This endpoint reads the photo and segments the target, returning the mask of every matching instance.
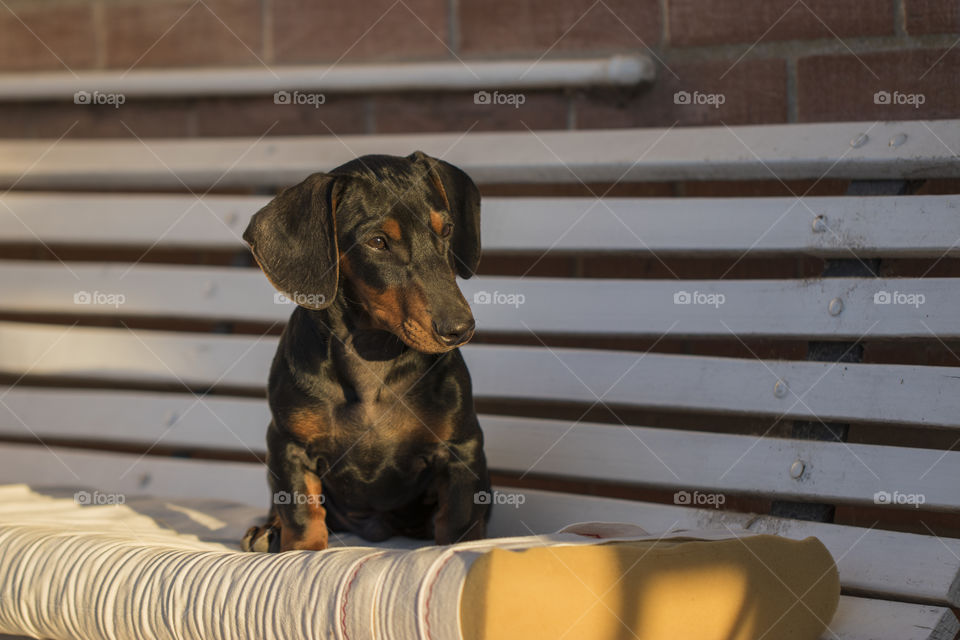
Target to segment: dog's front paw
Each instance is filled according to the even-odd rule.
[[[280,530],[274,526],[266,525],[254,526],[249,528],[243,538],[241,545],[244,551],[277,553],[280,549]]]

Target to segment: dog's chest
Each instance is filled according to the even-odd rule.
[[[375,447],[382,443],[395,450],[404,442],[414,447],[437,444],[450,438],[453,423],[453,415],[461,408],[462,398],[454,378],[446,374],[446,368],[441,366],[425,368],[422,362],[414,361],[407,364],[358,362],[354,359],[347,359],[337,383],[337,393],[327,396],[325,404],[329,411],[330,431],[336,439],[348,441],[351,448],[365,443]]]
[[[334,412],[337,416],[330,435],[317,452],[317,469],[327,486],[335,489],[337,494],[352,503],[369,499],[370,492],[386,502],[382,506],[393,502],[396,496],[407,496],[426,482],[433,468],[438,449],[444,449],[431,433],[437,429],[422,423],[420,417],[407,410],[389,406],[369,406],[351,405]]]
[[[416,396],[391,396],[357,402],[340,404],[331,411],[332,431],[337,448],[345,446],[352,450],[369,451],[372,455],[382,451],[394,455],[401,455],[406,451],[418,451],[432,449],[450,437],[450,413],[447,408]]]
[[[327,484],[343,484],[341,492],[350,491],[349,487],[382,486],[383,493],[390,494],[420,485],[423,477],[447,451],[446,443],[456,430],[456,417],[462,411],[463,397],[458,391],[458,382],[443,363],[432,367],[417,357],[390,361],[362,361],[350,352],[338,359],[326,383],[314,396],[317,404],[295,411],[288,423],[290,430],[300,442],[306,444],[307,452]]]
[[[337,475],[341,472],[358,475],[367,481],[385,475],[396,475],[408,478],[421,472],[426,466],[424,461],[433,457],[449,432],[443,412],[426,411],[411,399],[396,400],[390,401],[370,401],[330,403],[325,406],[296,412],[287,425],[305,445],[309,457],[315,459],[320,473]]]

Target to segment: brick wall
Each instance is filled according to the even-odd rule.
[[[128,128],[141,136],[191,136],[355,133],[513,129],[540,129],[799,122],[861,119],[960,117],[960,46],[960,2],[941,0],[440,0],[368,0],[350,3],[326,0],[9,0],[0,9],[0,72],[271,65],[398,60],[565,57],[648,51],[657,59],[658,79],[651,87],[634,90],[531,91],[522,107],[475,105],[469,92],[329,96],[322,107],[274,105],[271,97],[224,99],[130,100],[120,108],[54,103],[0,104],[0,137],[58,136],[72,126],[70,136],[130,136]],[[888,92],[891,104],[876,103],[876,92]],[[677,104],[676,93],[689,94],[691,104]]]

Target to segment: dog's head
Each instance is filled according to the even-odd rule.
[[[467,279],[475,273],[480,257],[480,193],[473,181],[459,168],[418,151],[406,157],[371,155],[358,158],[327,173],[317,173],[282,192],[254,216],[244,234],[256,260],[274,287],[294,302],[310,309],[322,309],[332,304],[339,293],[362,307],[374,327],[392,332],[411,348],[427,353],[439,353],[461,346],[473,336],[473,315],[456,282],[456,274]]]

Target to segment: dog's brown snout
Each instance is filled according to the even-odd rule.
[[[469,341],[473,334],[475,327],[475,322],[472,316],[464,316],[462,317],[455,317],[433,322],[433,328],[440,341],[447,346],[453,347],[461,345]]]

